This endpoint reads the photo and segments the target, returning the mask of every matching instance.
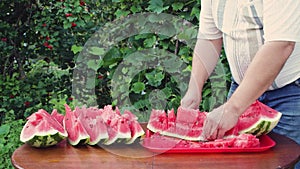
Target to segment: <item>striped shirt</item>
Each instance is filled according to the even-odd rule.
[[[270,88],[270,90],[282,87],[300,78],[300,0],[202,0],[201,5],[200,22],[199,27],[198,38],[205,39],[214,39],[223,38],[224,47],[226,54],[234,80],[238,83],[240,83],[244,76],[248,66],[258,50],[265,42],[272,41],[278,41],[282,40],[287,41],[292,41],[296,42],[295,48],[293,52],[282,69]]]

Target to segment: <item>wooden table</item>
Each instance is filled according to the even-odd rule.
[[[15,168],[34,169],[45,169],[49,168],[54,169],[86,169],[84,168],[93,169],[103,168],[112,169],[164,169],[191,169],[195,168],[200,169],[210,168],[211,169],[224,168],[229,169],[233,168],[254,169],[291,168],[300,158],[300,146],[290,139],[274,133],[270,133],[269,136],[276,142],[276,146],[263,152],[255,153],[221,153],[174,154],[155,154],[145,149],[138,144],[136,144],[129,146],[114,146],[109,149],[109,152],[105,150],[106,148],[87,146],[77,147],[73,147],[64,142],[54,147],[43,149],[39,149],[33,148],[25,144],[15,150],[11,158],[12,163]]]

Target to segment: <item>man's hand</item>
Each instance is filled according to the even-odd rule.
[[[223,137],[225,133],[226,132],[235,126],[238,121],[239,116],[237,114],[226,109],[226,104],[223,104],[223,105],[219,107],[208,113],[208,114],[204,123],[202,134],[202,140],[213,140],[223,138]]]
[[[193,109],[198,109],[200,104],[201,100],[202,97],[200,92],[197,89],[196,91],[189,89],[181,101],[181,106],[186,108]]]

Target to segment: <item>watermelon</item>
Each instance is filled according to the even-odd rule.
[[[199,140],[202,130],[203,123],[205,118],[206,118],[206,112],[201,112],[198,110],[188,109],[181,107],[180,106],[177,110],[177,117],[176,117],[173,109],[168,111],[166,114],[164,110],[152,110],[150,116],[149,122],[148,123],[147,128],[153,132],[157,132],[163,135],[180,138],[187,140]]]
[[[187,140],[181,139],[179,138],[162,135],[159,133],[155,133],[151,134],[147,134],[145,138],[143,140],[143,146],[146,147],[152,148],[163,149],[167,150],[175,148],[184,149],[191,149],[189,150],[200,148],[252,148],[259,147],[260,143],[259,139],[255,136],[251,134],[243,134],[235,136],[225,138],[221,139],[217,139],[213,141],[203,142]]]
[[[101,110],[94,107],[88,108],[83,107],[81,110],[81,112],[79,115],[79,119],[85,129],[90,137],[88,144],[91,145],[95,145],[101,141],[102,140],[108,139],[108,136],[107,127],[103,121],[102,117],[101,116]]]
[[[57,113],[59,112],[55,109],[54,108],[51,114],[51,116],[55,119],[62,125],[63,125],[63,123],[64,115],[63,115],[59,113]]]
[[[280,119],[282,114],[281,113],[277,111],[258,101],[255,101],[240,117],[237,124],[234,128],[233,130],[237,130],[239,134],[246,133],[252,134],[258,136],[269,133],[272,129],[276,126]]]
[[[133,114],[130,111],[126,110],[125,110],[122,116],[122,117],[126,119],[126,120],[129,125],[130,130],[131,134],[131,136],[128,140],[127,138],[126,144],[131,144],[138,138],[144,135],[145,133],[143,129],[140,124],[139,124],[137,120],[139,119]]]
[[[127,119],[121,116],[119,109],[116,106],[116,109],[114,110],[111,105],[106,105],[108,106],[105,106],[102,113],[102,117],[105,123],[108,127],[108,135],[109,135],[108,139],[104,141],[104,142],[105,145],[109,145],[117,141],[118,142],[122,142],[123,140],[127,140],[131,138],[131,133],[129,125]]]
[[[71,145],[75,146],[76,145],[82,145],[88,143],[90,139],[90,137],[83,125],[78,116],[82,111],[82,109],[79,109],[77,106],[73,112],[70,107],[66,104],[65,105],[66,113],[63,123],[68,134],[68,141]]]
[[[151,113],[147,128],[151,131],[155,133],[159,133],[162,135],[193,141],[200,140],[203,126],[204,122],[206,118],[207,112],[200,112],[199,110],[195,110],[179,107],[177,110],[177,114],[175,118],[172,111],[167,113],[163,110],[152,110]],[[240,117],[236,126],[232,129],[225,133],[225,135],[229,135],[250,134],[257,136],[261,135],[266,134],[272,130],[277,124],[281,116],[281,113],[269,107],[258,101],[255,101]],[[174,125],[174,119],[176,120]]]
[[[27,118],[28,121],[27,121],[22,130],[20,135],[20,139],[21,141],[30,145],[34,147],[47,147],[52,146],[57,144],[67,137],[68,135],[63,126],[53,117],[46,111],[42,109],[40,109]],[[57,115],[59,114],[56,111]]]
[[[123,142],[127,144],[132,144],[140,137],[144,135],[144,131],[138,122],[138,118],[128,110],[125,110],[122,116],[117,106],[115,109],[110,105],[105,106],[102,110],[95,107],[80,107],[82,108],[77,107],[73,110],[65,103],[65,116],[58,113],[56,109],[52,111],[51,115],[44,110],[40,110],[29,117],[27,122],[23,129],[20,138],[24,142],[36,147],[45,147],[57,144],[58,142],[67,137],[68,143],[74,146],[87,144],[91,145],[102,144],[109,145],[116,142],[119,143]]]

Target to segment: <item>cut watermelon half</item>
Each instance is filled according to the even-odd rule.
[[[56,119],[52,117],[49,113],[42,109],[40,109],[27,118],[28,121],[27,121],[22,130],[20,135],[20,139],[21,141],[30,145],[34,147],[47,147],[52,146],[57,144],[68,136],[68,135],[64,128]]]
[[[72,111],[70,107],[66,104],[65,105],[66,113],[63,123],[67,132],[68,132],[68,141],[71,145],[75,146],[76,145],[80,145],[85,144],[89,142],[90,137],[87,132],[83,126],[83,125],[79,119],[78,116],[81,112],[82,110],[77,107],[76,107],[74,111]]]
[[[195,110],[179,107],[177,110],[177,114],[175,118],[172,110],[167,113],[163,110],[152,110],[149,121],[147,127],[149,130],[155,133],[159,133],[162,135],[194,141],[200,140],[203,126],[204,122],[206,118],[207,112],[200,112],[199,110]],[[257,136],[261,135],[266,134],[272,130],[277,124],[281,116],[281,113],[269,107],[258,101],[255,101],[240,117],[236,126],[232,129],[225,133],[226,136],[230,135],[247,134],[251,134]],[[174,118],[176,119],[174,125]]]

